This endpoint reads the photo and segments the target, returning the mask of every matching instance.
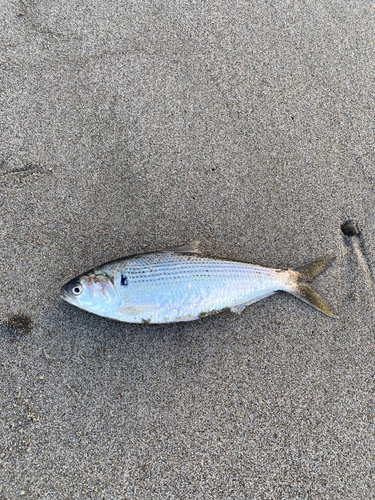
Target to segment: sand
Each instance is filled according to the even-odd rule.
[[[375,10],[370,2],[198,2],[2,0],[0,22],[1,63],[0,74],[0,266],[0,500],[37,499],[343,499],[374,499],[374,299],[375,231],[374,106]],[[180,244],[199,238],[204,253],[275,267],[295,266],[329,254],[338,256],[333,266],[315,281],[315,287],[327,298],[340,318],[329,318],[289,295],[278,294],[249,307],[240,316],[227,313],[190,323],[157,326],[120,324],[73,308],[59,298],[60,285],[93,266],[125,255]],[[361,235],[345,237],[340,228],[346,220],[357,220]]]

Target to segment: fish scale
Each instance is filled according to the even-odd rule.
[[[228,309],[239,313],[248,305],[272,294],[279,290],[283,290],[295,295],[329,315],[333,315],[326,303],[306,282],[324,269],[331,259],[326,258],[293,270],[283,270],[211,257],[203,257],[198,255],[197,243],[193,243],[157,252],[132,256],[117,260],[96,268],[72,280],[62,288],[62,296],[67,302],[96,314],[121,321],[137,323],[164,323],[193,320]]]

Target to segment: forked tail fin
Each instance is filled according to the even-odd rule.
[[[335,258],[334,256],[330,256],[312,262],[305,265],[294,268],[292,270],[294,281],[294,290],[289,292],[293,295],[329,316],[336,318],[338,318],[327,303],[308,283],[325,270],[332,262]]]

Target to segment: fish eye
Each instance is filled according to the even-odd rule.
[[[82,290],[82,286],[81,285],[77,283],[78,284],[75,284],[72,288],[72,292],[74,295],[78,295],[81,294]]]

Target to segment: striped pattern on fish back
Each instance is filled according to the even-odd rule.
[[[145,254],[120,261],[116,265],[117,270],[125,272],[130,282],[134,284],[181,284],[185,282],[200,282],[209,280],[213,282],[224,279],[237,281],[246,280],[260,280],[260,281],[272,279],[275,275],[274,270],[250,264],[230,261],[207,257],[200,257],[194,256],[160,252],[156,253]]]

